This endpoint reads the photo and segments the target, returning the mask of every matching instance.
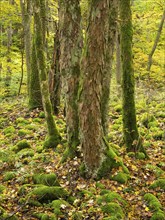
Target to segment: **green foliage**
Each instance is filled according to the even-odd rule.
[[[54,209],[54,213],[58,216],[58,215],[62,214],[62,209],[64,209],[69,206],[70,206],[65,200],[59,199],[57,200],[52,201],[51,207]]]
[[[16,144],[16,145],[11,148],[11,150],[12,150],[17,153],[17,152],[21,151],[21,150],[26,148],[30,148],[30,146],[29,142],[25,139],[24,139],[20,141]]]
[[[144,199],[147,201],[149,208],[150,206],[150,209],[154,211],[158,211],[158,210],[162,209],[162,206],[158,199],[152,194],[151,193],[147,193],[144,195]]]
[[[109,214],[119,220],[124,219],[124,214],[122,209],[119,204],[112,202],[109,203],[105,205],[101,206],[101,208],[104,214],[105,213]]]
[[[121,172],[120,172],[114,176],[111,176],[111,179],[116,181],[122,184],[126,184],[129,178],[130,178],[128,174]]]

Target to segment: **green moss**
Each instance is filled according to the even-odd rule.
[[[143,114],[143,115],[141,119],[142,124],[146,127],[148,128],[148,124],[151,122],[155,121],[155,117],[152,115],[148,115],[150,114],[147,113]]]
[[[158,178],[164,175],[165,173],[162,169],[156,166],[151,164],[147,164],[146,167],[148,169],[152,171],[153,171],[157,178]],[[164,164],[163,165],[164,167]]]
[[[116,105],[114,108],[115,111],[117,112],[121,112],[122,110],[122,106],[120,105]]]
[[[156,121],[149,122],[148,125],[149,128],[156,127],[158,126],[158,122],[155,120]]]
[[[35,124],[29,124],[24,127],[28,130],[31,130],[36,131],[37,129]]]
[[[143,143],[144,148],[149,148],[151,145],[152,144],[148,141],[147,141]]]
[[[154,189],[159,187],[160,188],[164,190],[165,190],[165,179],[160,179],[156,180],[153,184],[151,184],[149,188]]]
[[[0,205],[0,218],[5,212],[5,211]]]
[[[3,192],[6,188],[4,185],[0,184],[0,194],[4,193]]]
[[[39,114],[39,118],[45,118],[45,114],[42,110]]]
[[[100,189],[105,189],[105,185],[99,182],[96,182],[96,187]]]
[[[103,212],[104,213],[110,214],[111,216],[115,217],[120,220],[123,219],[124,219],[124,214],[122,209],[119,204],[112,202],[109,203],[105,205],[101,206],[101,209]]]
[[[164,220],[165,218],[165,214],[162,210],[158,210],[158,211],[154,213],[150,219],[151,220]]]
[[[41,218],[41,220],[50,220],[49,215],[45,214],[43,214]]]
[[[64,200],[60,199],[58,200],[54,200],[51,205],[54,210],[54,214],[59,215],[60,215],[62,214],[62,210],[69,206],[71,206]]]
[[[4,174],[3,181],[8,181],[13,179],[14,177],[15,179],[16,174],[13,172],[7,172]]]
[[[130,178],[128,174],[121,172],[119,172],[119,173],[112,177],[111,178],[111,179],[116,181],[122,184],[126,184],[129,178]]]
[[[31,196],[34,196],[38,201],[42,203],[43,202],[48,202],[56,199],[63,198],[69,197],[68,196],[68,192],[61,187],[55,186],[51,187],[47,186],[40,186],[42,187],[38,187],[31,192]]]
[[[18,155],[19,159],[20,158],[33,157],[34,155],[34,150],[26,148],[21,150],[20,150],[17,155]]]
[[[47,137],[44,143],[44,148],[56,148],[56,146],[60,143],[60,139],[59,136],[53,135],[55,136],[51,136]]]
[[[23,149],[28,148],[30,148],[30,144],[28,143],[26,139],[22,139],[24,140],[19,141],[16,145],[11,148],[11,150],[12,150],[17,153],[18,152]]]
[[[36,184],[40,184],[48,186],[58,186],[60,185],[58,181],[57,176],[53,173],[49,174],[34,174],[32,178],[35,185]]]
[[[26,135],[30,133],[29,131],[24,129],[20,129],[18,132],[18,136],[22,136],[21,137]]]
[[[12,126],[8,126],[10,127],[5,128],[3,131],[5,135],[7,134],[11,134],[15,132],[15,128]]]
[[[140,160],[141,160],[145,159],[146,156],[145,155],[143,152],[137,152],[136,154],[136,158]]]
[[[77,212],[73,212],[72,215],[72,219],[75,220],[83,220],[84,219],[83,215],[81,211],[75,211]]]
[[[147,202],[150,209],[154,211],[156,211],[163,208],[162,207],[162,206],[159,201],[154,195],[150,193],[146,193],[144,196],[144,198]]]
[[[133,152],[128,152],[127,155],[132,158],[135,157],[135,153]]]
[[[19,220],[17,216],[16,215],[12,215],[12,216],[6,213],[4,213],[2,217],[3,220]]]
[[[33,121],[39,123],[43,120],[40,118],[34,118]]]
[[[103,195],[98,197],[97,201],[98,205],[100,205],[106,202],[106,203],[115,202],[121,203],[122,205],[126,205],[126,201],[117,193],[115,192],[107,191],[109,192]]]
[[[15,161],[15,155],[12,151],[8,150],[0,150],[0,161],[10,163],[14,163]]]
[[[19,124],[17,123],[25,124],[29,124],[30,122],[29,121],[24,119],[23,117],[20,117],[16,119],[16,123]]]
[[[153,133],[152,135],[155,140],[162,140],[164,136],[164,131],[160,130],[158,130],[158,131]]]
[[[36,146],[36,151],[37,153],[41,153],[43,150],[44,148],[41,144],[40,146]]]

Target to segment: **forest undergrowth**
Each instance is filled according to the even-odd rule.
[[[161,220],[165,219],[165,193],[165,162],[164,158],[165,152],[165,135],[164,131],[165,121],[165,114],[164,110],[165,106],[163,90],[158,90],[139,88],[137,90],[136,103],[139,131],[143,139],[143,143],[149,157],[149,159],[145,159],[143,153],[139,154],[127,153],[123,144],[122,127],[122,112],[121,101],[117,97],[116,93],[112,91],[110,104],[109,123],[110,132],[108,136],[109,143],[118,153],[123,159],[124,163],[130,172],[129,178],[121,174],[114,178],[118,170],[113,169],[110,175],[100,180],[83,179],[80,175],[79,170],[81,159],[76,157],[72,160],[68,160],[64,163],[60,163],[64,151],[67,144],[65,122],[63,115],[55,116],[55,120],[62,137],[62,143],[58,145],[56,149],[44,149],[43,144],[46,133],[46,125],[43,111],[39,109],[29,111],[27,106],[25,97],[6,98],[1,102],[0,111],[0,207],[0,220],[10,219],[11,220],[61,219],[66,220],[88,220],[92,219],[105,220],[115,219],[146,220],[152,219]]]

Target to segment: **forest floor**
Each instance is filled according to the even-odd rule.
[[[120,180],[120,182],[114,181],[108,176],[98,181],[87,179],[83,179],[79,174],[80,158],[75,158],[64,163],[60,163],[61,158],[66,146],[66,131],[64,119],[62,115],[55,117],[56,123],[63,138],[62,144],[58,145],[56,149],[43,149],[43,143],[46,133],[46,126],[44,117],[44,113],[40,110],[29,111],[24,97],[8,98],[4,99],[1,103],[0,110],[0,211],[0,220],[8,219],[13,220],[17,219],[22,220],[44,219],[89,220],[115,219],[146,220],[152,219],[161,220],[165,219],[165,196],[164,192],[165,188],[165,146],[164,142],[165,138],[164,128],[165,124],[165,104],[162,91],[156,92],[153,90],[146,101],[146,96],[143,92],[136,97],[137,105],[137,113],[139,130],[143,138],[144,143],[149,159],[144,159],[142,154],[138,159],[133,155],[128,155],[125,150],[122,140],[122,131],[121,104],[117,97],[112,100],[110,108],[110,133],[108,139],[110,145],[116,149],[119,153],[130,172],[130,177],[128,181]],[[118,171],[114,169],[111,173],[112,177]],[[45,174],[52,174],[46,176]]]

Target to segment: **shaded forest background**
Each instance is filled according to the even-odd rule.
[[[164,196],[165,178],[164,174],[165,164],[164,160],[165,120],[165,95],[164,91],[165,75],[165,35],[163,27],[152,57],[152,64],[150,59],[163,15],[164,11],[164,0],[144,1],[137,0],[131,1],[133,32],[133,57],[135,84],[135,97],[137,124],[146,154],[139,152],[126,152],[123,138],[122,103],[122,69],[120,57],[120,33],[119,28],[115,38],[115,46],[112,64],[108,121],[109,130],[105,140],[115,153],[114,162],[117,166],[112,168],[109,174],[101,179],[85,179],[82,164],[83,156],[78,142],[75,144],[79,153],[73,157],[69,155],[67,150],[71,140],[67,135],[65,96],[65,88],[61,88],[61,97],[60,104],[57,109],[53,107],[54,113],[52,117],[55,121],[57,130],[60,135],[61,139],[55,148],[47,148],[45,139],[47,134],[46,114],[40,104],[35,108],[29,98],[33,94],[28,92],[27,86],[28,82],[26,62],[25,39],[25,28],[21,9],[20,0],[1,0],[0,5],[1,12],[0,17],[0,95],[0,170],[1,174],[0,179],[0,219],[32,219],[81,219],[112,219],[153,219],[160,220],[165,218],[164,207],[165,203]],[[49,78],[49,88],[51,101],[55,104],[56,98],[52,96],[52,71],[54,71],[54,59],[58,53],[57,48],[59,12],[57,1],[48,0],[46,5],[45,42],[46,65],[45,73]],[[81,5],[83,38],[88,22],[88,1],[82,0]],[[32,16],[31,31],[33,39],[37,38],[36,26]],[[120,27],[121,18],[117,17],[117,23]],[[35,76],[32,87],[36,86]],[[37,19],[37,12],[32,15]],[[125,166],[130,172],[125,171]],[[35,64],[36,60],[32,58]]]

